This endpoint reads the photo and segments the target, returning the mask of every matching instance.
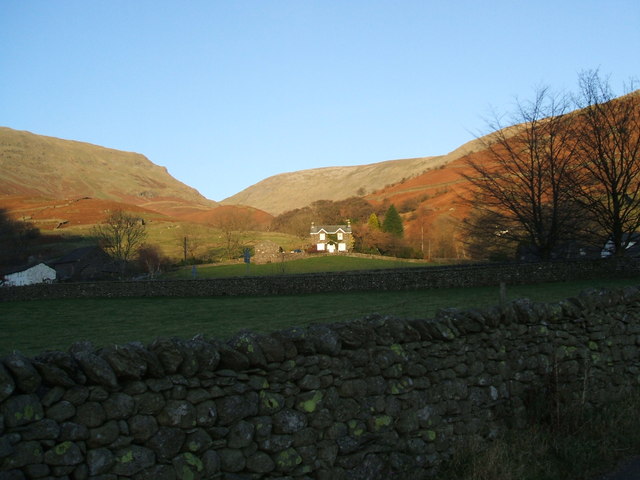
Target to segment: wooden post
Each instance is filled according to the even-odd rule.
[[[499,298],[500,306],[503,307],[505,306],[507,301],[506,286],[505,282],[500,282],[499,293]]]

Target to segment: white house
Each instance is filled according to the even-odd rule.
[[[41,283],[50,283],[56,279],[56,270],[43,263],[39,263],[39,264],[29,267],[3,274],[0,278],[0,285],[5,286],[20,286],[31,285]]]
[[[312,243],[315,244],[318,252],[326,252],[330,253],[341,252],[347,252],[352,244],[352,230],[349,220],[346,225],[325,225],[317,226],[312,222],[310,234],[312,239]]]

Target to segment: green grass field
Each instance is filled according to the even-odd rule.
[[[98,346],[137,340],[147,342],[155,338],[175,336],[185,338],[201,333],[209,337],[228,338],[242,329],[264,332],[314,323],[327,323],[357,319],[373,313],[385,314],[408,318],[432,318],[438,309],[452,307],[460,308],[490,306],[499,303],[498,287],[477,287],[391,292],[369,292],[322,294],[290,296],[192,298],[98,299],[49,300],[0,303],[0,356],[15,350],[31,356],[48,349],[66,350],[74,341],[91,340]],[[509,299],[527,297],[535,301],[554,301],[572,296],[589,287],[615,287],[640,284],[636,279],[586,281],[509,287],[507,291]]]
[[[232,277],[249,275],[256,276],[267,276],[271,275],[350,271],[357,270],[369,270],[395,268],[417,267],[431,265],[426,262],[411,262],[399,259],[384,259],[341,256],[316,256],[318,257],[303,258],[266,264],[253,264],[247,265],[242,263],[227,265],[201,265],[196,267],[198,278]],[[162,278],[192,278],[192,272],[191,267],[183,267],[178,270],[164,274]]]

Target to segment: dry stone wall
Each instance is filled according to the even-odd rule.
[[[636,258],[553,262],[467,265],[436,267],[424,267],[331,273],[241,277],[194,280],[172,280],[43,284],[31,286],[0,288],[0,301],[62,298],[115,297],[198,297],[236,295],[289,295],[315,293],[374,290],[381,291],[428,288],[439,288],[496,285],[503,282],[509,285],[528,283],[563,281],[637,275],[640,269]]]
[[[470,438],[490,440],[508,428],[525,426],[533,409],[548,401],[571,402],[577,408],[595,407],[638,388],[640,377],[640,289],[632,287],[617,291],[594,291],[554,304],[536,304],[522,300],[486,310],[442,310],[435,319],[413,320],[376,316],[345,323],[296,328],[261,336],[246,332],[226,342],[198,337],[191,339],[159,339],[146,346],[137,342],[97,349],[88,343],[77,343],[66,352],[47,352],[30,359],[16,352],[3,358],[0,367],[0,480],[44,479],[103,480],[130,479],[308,479],[327,480],[426,479],[449,457],[460,442]]]

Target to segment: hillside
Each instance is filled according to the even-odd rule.
[[[395,160],[365,165],[354,166],[318,168],[279,174],[268,178],[222,201],[223,204],[240,204],[252,206],[275,215],[297,208],[303,207],[317,200],[340,200],[354,196],[363,196],[392,185],[441,167],[463,156],[480,148],[478,141],[474,140],[446,155]]]
[[[54,199],[75,199],[89,197],[97,199],[134,205],[169,215],[178,215],[209,209],[216,206],[216,202],[207,199],[194,189],[173,178],[164,167],[157,166],[140,154],[115,150],[80,142],[37,135],[0,126],[0,196]]]

